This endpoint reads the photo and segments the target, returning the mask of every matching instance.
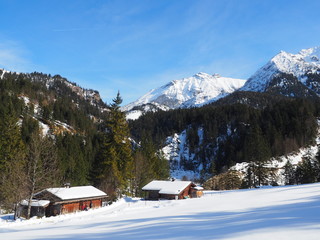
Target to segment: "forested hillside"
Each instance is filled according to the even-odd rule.
[[[219,102],[199,108],[164,111],[153,113],[149,112],[135,121],[130,122],[131,133],[137,141],[144,136],[149,136],[159,146],[164,146],[167,137],[186,130],[186,143],[188,150],[188,156],[184,156],[179,163],[171,163],[180,165],[181,169],[196,170],[202,168],[203,173],[220,173],[225,171],[236,163],[255,161],[264,161],[273,157],[287,154],[297,150],[302,147],[313,144],[317,131],[317,119],[320,110],[318,100],[311,100],[279,97],[275,98],[268,94],[250,93],[245,96],[245,92],[232,94],[226,98],[230,101],[223,99]],[[242,96],[242,103],[237,103],[239,94]],[[236,103],[229,103],[233,97]],[[198,135],[201,128],[202,135]]]
[[[122,98],[119,93],[110,104],[103,103],[97,91],[84,89],[58,75],[54,76],[40,73],[21,74],[0,70],[0,77],[0,208],[13,208],[22,199],[31,199],[34,193],[47,187],[61,186],[67,182],[74,186],[92,184],[107,192],[111,201],[124,194],[141,196],[141,187],[153,179],[167,179],[169,175],[169,164],[172,169],[177,168],[200,172],[201,176],[198,180],[203,182],[212,176],[222,173],[229,179],[233,179],[235,175],[226,171],[236,163],[249,162],[259,173],[258,181],[260,186],[263,166],[271,158],[287,154],[314,143],[318,127],[317,119],[320,115],[320,103],[318,97],[296,98],[285,97],[272,91],[264,92],[235,92],[216,102],[198,108],[178,109],[166,111],[148,112],[135,121],[131,120],[127,121],[125,113],[121,111]],[[179,134],[185,134],[185,142],[179,146],[180,158],[169,158],[169,162],[162,151],[172,136]],[[173,150],[170,154],[177,154]]]
[[[19,74],[0,70],[0,77],[0,195],[0,207],[10,209],[22,199],[31,198],[34,193],[47,187],[61,186],[65,183],[71,183],[72,186],[93,184],[108,193],[110,200],[115,199],[123,193],[129,193],[133,195],[139,195],[141,186],[154,178],[168,178],[168,172],[167,161],[157,154],[152,142],[147,141],[138,145],[133,145],[129,137],[129,131],[125,116],[120,110],[121,98],[119,94],[110,105],[103,104],[98,92],[81,88],[59,76],[52,76],[40,73]]]

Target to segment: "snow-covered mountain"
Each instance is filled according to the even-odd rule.
[[[165,110],[183,108],[198,107],[217,100],[224,97],[238,89],[244,85],[245,81],[246,80],[222,77],[218,74],[210,75],[206,73],[198,73],[191,77],[178,80],[174,80],[167,84],[159,88],[152,90],[137,100],[123,107],[122,110],[128,112],[128,118],[133,119],[137,118],[145,111],[150,111],[160,109]]]
[[[245,91],[264,92],[277,90],[280,94],[294,97],[302,94],[296,92],[297,88],[304,88],[308,95],[313,94],[320,95],[320,80],[319,76],[320,72],[320,47],[311,48],[302,50],[297,54],[293,54],[282,51],[274,57],[265,65],[257,71],[254,75],[250,77],[240,91]]]

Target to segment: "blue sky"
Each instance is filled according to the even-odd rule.
[[[31,72],[35,71],[61,75],[83,87],[98,90],[105,101],[109,104],[119,89],[125,104],[137,99],[151,89],[159,87],[172,80],[191,76],[199,72],[205,72],[211,74],[218,73],[223,76],[246,79],[281,50],[296,53],[302,49],[320,45],[320,20],[319,15],[320,1],[316,0],[157,0],[46,0],[0,0],[0,68],[21,72]]]

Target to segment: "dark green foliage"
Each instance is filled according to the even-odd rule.
[[[303,98],[317,98],[317,94],[299,81],[297,77],[296,77],[292,74],[280,73],[282,74],[279,74],[271,80],[265,91],[272,94],[277,95],[283,95],[288,97]]]
[[[284,171],[285,183],[287,185],[292,185],[296,183],[295,169],[293,165],[292,165],[290,161],[288,161],[284,167]]]
[[[0,176],[0,207],[10,210],[15,209],[21,199],[26,196],[25,186],[26,176],[25,172],[26,160],[25,156],[26,152],[25,146],[21,137],[20,128],[18,124],[18,115],[13,106],[14,99],[9,96],[5,96],[0,93],[2,100],[5,98],[6,102],[0,102]]]
[[[251,188],[256,187],[256,178],[254,173],[255,171],[254,167],[254,163],[253,162],[249,163],[249,164],[245,174],[242,185],[242,188]]]
[[[9,179],[12,185],[9,189],[14,189],[13,186],[18,186],[24,190],[14,191],[29,197],[41,187],[50,187],[56,184],[61,185],[66,182],[70,182],[72,186],[80,185],[95,184],[115,196],[124,193],[140,195],[140,189],[142,185],[153,179],[163,179],[169,176],[167,161],[159,154],[151,141],[132,152],[132,145],[128,128],[124,113],[120,111],[121,98],[119,94],[104,114],[100,110],[107,107],[99,98],[96,91],[91,91],[94,97],[89,101],[84,97],[82,89],[58,75],[54,76],[38,73],[25,74],[5,73],[0,81],[0,111],[1,115],[0,124],[0,163],[0,179]],[[23,180],[23,176],[30,178],[32,173],[26,173],[26,169],[31,169],[32,159],[38,159],[40,163],[43,158],[49,159],[48,155],[39,158],[48,150],[56,159],[57,169],[46,170],[47,179],[54,177],[53,181],[45,181],[45,185],[38,185],[42,181],[35,180],[38,187],[27,190],[33,180]],[[40,123],[50,127],[49,133],[53,141],[41,150],[39,146],[51,139],[46,138],[41,141],[36,135],[40,137],[42,129]],[[4,200],[19,201],[23,198],[22,195],[10,197],[2,191],[0,205],[4,205]],[[11,170],[5,173],[6,163],[10,163]],[[12,163],[19,163],[18,158],[21,154],[23,163],[14,165]],[[16,172],[22,170],[25,174],[7,175]],[[18,180],[7,176],[22,176]],[[68,130],[61,125],[69,124]],[[26,153],[29,158],[22,158]],[[3,184],[9,184],[9,181],[3,182]],[[26,104],[22,99],[27,99]],[[142,163],[139,159],[143,159]]]
[[[48,145],[51,152],[57,156],[59,181],[50,183],[58,185],[69,181],[73,185],[95,184],[115,197],[123,193],[141,196],[141,187],[153,179],[166,179],[170,176],[168,164],[159,151],[169,135],[186,131],[186,141],[191,155],[195,155],[192,160],[182,159],[183,168],[193,170],[203,165],[202,175],[224,173],[233,164],[245,161],[250,163],[245,183],[249,187],[265,184],[266,173],[264,168],[267,160],[272,156],[282,155],[313,143],[317,128],[316,119],[320,114],[320,102],[316,99],[305,100],[301,99],[291,99],[274,95],[274,89],[268,93],[251,93],[237,92],[217,102],[200,108],[182,109],[168,111],[148,112],[138,120],[131,121],[128,128],[124,113],[120,111],[121,98],[119,94],[108,107],[98,97],[89,100],[82,95],[82,89],[58,75],[52,76],[36,72],[28,74],[5,73],[0,81],[0,157],[1,180],[8,177],[9,172],[18,172],[26,166],[25,158],[26,150],[36,146],[34,134],[40,131],[39,122],[44,123],[51,127],[50,134],[54,134],[53,139]],[[306,160],[294,170],[295,181],[300,183],[320,181],[319,161]],[[229,172],[219,180],[226,190],[239,187],[238,175]],[[10,181],[16,186],[23,186],[23,174],[14,174],[22,179],[11,178]],[[296,82],[288,76],[282,76],[282,79],[274,79],[276,84],[285,77],[289,85]],[[69,130],[55,128],[61,123],[70,125]],[[318,80],[318,75],[313,75],[312,87]],[[27,97],[31,102],[25,105],[21,97]],[[289,185],[292,181],[291,173],[287,169]],[[131,134],[138,144],[133,145],[130,139]],[[17,201],[19,196],[10,196],[11,201]],[[5,168],[6,163],[18,163],[9,165],[10,171]],[[107,107],[108,111],[102,113],[101,109]],[[99,93],[92,91],[93,95]]]
[[[89,182],[89,174],[96,150],[94,144],[94,138],[87,136],[83,136],[76,134],[66,134],[57,136],[56,140],[56,144],[58,151],[58,156],[59,168],[62,173],[63,177],[63,182],[70,182],[73,186],[82,185],[87,185]]]
[[[151,181],[155,179],[160,180],[164,180],[169,178],[169,165],[167,160],[163,158],[161,154],[157,153],[157,149],[153,144],[150,139],[144,139],[141,144],[140,147],[135,150],[134,155],[134,185],[133,187],[135,196],[143,196],[141,188],[145,185]]]
[[[17,99],[17,96],[26,96],[41,107],[42,111],[38,117],[41,117],[46,120],[55,119],[73,126],[76,129],[80,130],[91,129],[92,122],[89,116],[101,117],[101,113],[98,107],[103,108],[107,106],[98,98],[93,99],[91,104],[83,95],[81,97],[82,91],[77,85],[58,75],[52,77],[46,74],[34,72],[29,74],[5,73],[0,82],[0,89],[8,93],[12,96]],[[22,101],[18,104],[16,99],[14,105],[20,115],[25,107]],[[33,105],[30,105],[28,110],[29,114],[33,115]],[[98,93],[92,90],[93,93],[98,94]]]
[[[25,115],[23,118],[21,129],[21,132],[22,138],[26,144],[30,142],[31,135],[35,132],[39,132],[39,122],[35,119],[32,117],[28,115]]]
[[[314,100],[310,101],[303,99],[275,98],[282,101],[269,101],[266,94],[261,94],[264,100],[263,104],[264,108],[257,108],[244,104],[220,105],[214,104],[205,106],[201,108],[170,110],[166,112],[161,111],[157,112],[148,112],[136,121],[131,121],[130,124],[131,133],[137,141],[141,140],[143,136],[150,136],[159,147],[163,146],[166,138],[174,133],[180,133],[187,128],[187,143],[189,148],[195,155],[196,164],[192,163],[196,168],[201,162],[207,172],[211,172],[212,160],[218,173],[231,166],[236,163],[254,161],[257,169],[256,173],[259,177],[258,182],[262,182],[264,173],[262,171],[265,160],[274,157],[287,154],[303,146],[309,145],[313,143],[315,138],[317,126],[316,118],[319,112],[318,102]],[[197,131],[202,128],[204,133],[201,145]],[[192,166],[190,162],[184,160],[184,167],[189,168]],[[254,93],[255,98],[258,102],[259,93]]]
[[[257,179],[253,178],[253,187],[259,186],[265,181],[268,175],[266,169],[266,164],[271,156],[271,152],[270,147],[267,142],[265,137],[263,136],[261,128],[257,125],[254,125],[248,132],[244,146],[244,148],[246,151],[244,154],[244,159],[246,159],[246,162],[250,162],[249,169]]]
[[[313,167],[315,174],[316,182],[320,182],[320,149],[318,146],[318,150],[315,160],[314,158]]]
[[[306,157],[302,159],[302,161],[297,165],[296,172],[296,180],[298,184],[314,183],[317,179],[317,175],[316,170],[313,165],[313,161],[310,157]]]
[[[306,85],[311,89],[318,94],[320,94],[320,74],[318,73],[310,73],[306,74],[307,79],[306,81]]]
[[[41,73],[19,74],[7,72],[2,75],[2,69],[0,72],[3,77],[0,81],[0,111],[7,112],[13,109],[16,118],[20,117],[21,127],[21,138],[28,145],[32,134],[41,130],[39,124],[41,122],[51,127],[50,134],[56,134],[56,144],[60,159],[59,163],[64,173],[64,180],[69,181],[73,184],[87,184],[89,172],[94,158],[94,152],[98,147],[99,142],[94,140],[97,130],[97,126],[92,119],[98,119],[103,115],[98,107],[104,108],[106,105],[98,99],[91,102],[84,97],[80,95],[82,90],[77,86],[58,75],[53,77]],[[72,132],[67,133],[61,126],[59,130],[59,121],[72,127]],[[28,97],[29,103],[25,104],[21,97]],[[92,91],[93,95],[99,93]]]
[[[101,188],[111,196],[118,197],[123,193],[127,193],[128,185],[133,176],[132,172],[133,166],[132,147],[129,138],[129,130],[124,113],[120,111],[120,105],[122,102],[119,92],[115,99],[113,99],[113,103],[108,108],[109,110],[108,117],[105,122],[105,133],[102,139],[102,145],[96,163],[96,175],[95,180]]]

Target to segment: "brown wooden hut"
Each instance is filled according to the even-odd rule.
[[[177,181],[179,180],[171,181],[164,181],[154,180],[143,187],[142,189],[146,194],[146,199],[152,200],[163,199],[182,199],[192,197],[197,197],[201,195],[196,193],[200,190],[198,190],[196,185],[190,181]]]
[[[31,218],[33,216],[43,217],[41,216],[53,216],[80,211],[87,210],[91,208],[98,208],[102,206],[103,202],[107,197],[106,193],[92,186],[78,186],[76,187],[54,188],[49,188],[35,194],[33,200],[36,204],[36,202],[47,201],[48,204],[41,206],[41,215],[36,209],[32,210],[33,206],[31,209],[31,213],[35,212],[40,214],[31,214]],[[21,213],[25,212],[26,204],[22,205],[21,203]]]

